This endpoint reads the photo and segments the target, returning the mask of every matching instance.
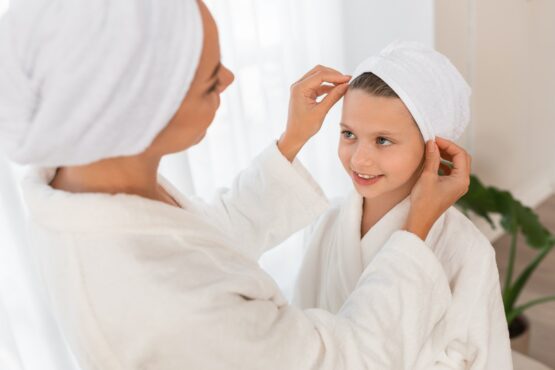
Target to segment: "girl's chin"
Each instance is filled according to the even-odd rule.
[[[355,183],[353,184],[356,190],[358,194],[365,198],[370,199],[378,197],[383,194],[383,191],[378,189],[372,188],[370,188],[366,186],[361,186]]]
[[[382,195],[382,193],[380,192],[361,191],[358,188],[357,191],[361,197],[365,198],[366,199],[375,199]]]

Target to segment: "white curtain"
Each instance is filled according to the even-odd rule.
[[[221,108],[204,142],[189,151],[164,158],[160,171],[184,192],[208,198],[218,187],[230,185],[234,175],[243,168],[266,146],[279,137],[286,125],[289,86],[315,64],[324,64],[343,71],[342,28],[342,3],[338,0],[208,0],[207,4],[213,12],[219,27],[223,62],[236,74],[236,81],[223,96]],[[25,169],[0,158],[0,279],[0,370],[55,370],[78,369],[48,309],[26,242],[25,213],[18,184]],[[332,110],[320,134],[312,140],[300,157],[330,196],[343,194],[349,186],[348,178],[343,175],[336,153],[338,133],[339,107]],[[277,280],[288,297],[301,259],[300,237],[298,233],[281,246],[264,256],[261,263]],[[0,0],[0,16],[8,5],[8,0]]]
[[[185,192],[209,198],[217,188],[230,185],[235,175],[243,168],[262,150],[281,135],[286,125],[290,85],[317,64],[327,65],[344,72],[342,22],[342,3],[337,0],[274,0],[270,1],[248,0],[207,0],[207,4],[216,19],[219,31],[222,60],[236,75],[236,80],[222,96],[222,105],[204,141],[186,152],[165,158],[161,171]],[[332,109],[320,133],[312,139],[299,157],[331,198],[343,194],[350,188],[350,182],[340,165],[336,151],[339,134],[340,105]],[[297,233],[279,247],[263,256],[260,263],[276,280],[287,297],[291,297],[293,284],[302,258],[301,234]]]

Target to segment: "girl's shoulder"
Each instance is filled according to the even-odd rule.
[[[434,246],[438,253],[455,254],[464,256],[464,259],[475,259],[480,258],[495,259],[495,251],[491,243],[488,239],[468,217],[456,207],[452,206],[443,214],[442,222],[435,225],[431,232]]]

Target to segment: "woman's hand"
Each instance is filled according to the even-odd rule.
[[[426,143],[426,158],[421,176],[413,188],[411,195],[411,207],[405,228],[405,230],[412,232],[424,240],[435,222],[446,210],[468,191],[470,177],[471,157],[466,151],[451,141],[437,137],[435,143],[431,140]],[[446,176],[439,176],[438,171],[440,164],[440,156],[452,162],[454,167],[446,171]]]
[[[333,105],[344,95],[347,90],[350,77],[330,68],[318,65],[303,76],[291,86],[290,95],[289,111],[286,130],[278,141],[278,148],[289,161],[292,161],[304,145],[312,136],[318,132],[321,127],[325,117]],[[325,94],[328,94],[318,103],[317,98]]]

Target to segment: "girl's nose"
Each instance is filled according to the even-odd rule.
[[[353,168],[357,170],[362,172],[363,170],[371,168],[374,164],[373,156],[370,150],[366,146],[362,145],[358,145],[356,149],[351,158],[351,164]]]

